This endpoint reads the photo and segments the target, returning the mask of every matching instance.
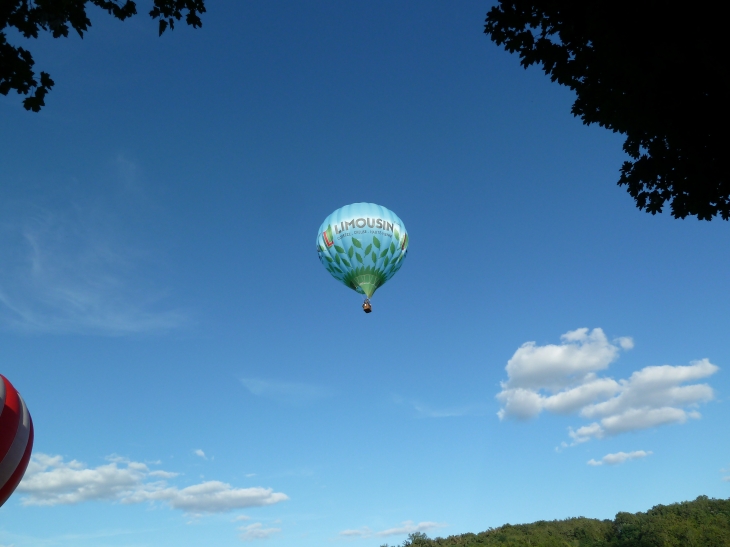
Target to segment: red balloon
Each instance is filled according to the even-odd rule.
[[[33,422],[23,399],[13,386],[4,376],[0,375],[0,507],[4,504],[19,484],[24,474],[30,459],[34,437]]]

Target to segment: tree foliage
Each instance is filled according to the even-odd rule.
[[[0,93],[7,95],[12,89],[27,97],[22,101],[25,108],[37,112],[45,105],[44,98],[55,83],[47,72],[41,71],[38,77],[33,69],[35,62],[28,49],[10,44],[7,39],[7,29],[14,29],[26,38],[38,38],[40,32],[49,32],[54,38],[67,37],[71,28],[82,38],[92,24],[86,12],[88,3],[99,7],[117,19],[124,20],[137,13],[136,4],[133,0],[0,0]],[[185,22],[195,28],[202,26],[200,14],[205,12],[204,0],[155,0],[149,15],[158,21],[159,36],[168,28],[173,29],[175,22],[185,17]]]
[[[658,505],[645,513],[618,513],[613,521],[592,519],[582,517],[552,521],[539,521],[531,524],[515,525],[508,524],[476,534],[470,533],[442,538],[429,539],[424,533],[411,534],[401,547],[635,547],[730,547],[730,500],[712,499],[700,495],[696,500],[666,506]]]
[[[730,86],[729,53],[726,25],[719,6],[706,3],[614,0],[501,0],[487,13],[485,33],[509,52],[518,52],[522,66],[540,65],[551,80],[570,87],[578,95],[571,111],[586,124],[596,123],[626,136],[624,149],[631,159],[621,166],[618,184],[625,185],[639,208],[656,215],[669,201],[673,217],[695,216],[706,221],[719,214],[726,221],[730,216],[730,164],[727,160]]]

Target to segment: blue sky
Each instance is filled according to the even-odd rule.
[[[93,27],[84,39],[39,39],[31,44],[38,68],[50,72],[56,83],[41,114],[26,113],[15,95],[0,99],[0,370],[22,393],[35,422],[35,457],[19,490],[0,511],[0,546],[9,546],[279,545],[376,547],[400,542],[413,530],[443,536],[514,523],[579,516],[603,518],[697,497],[730,496],[730,429],[727,418],[729,224],[646,215],[617,184],[622,138],[571,117],[572,94],[498,48],[481,33],[489,2],[248,3],[211,1],[201,30],[180,27],[160,38],[145,12],[123,24],[92,10]],[[373,297],[373,314],[362,314],[360,296],[334,281],[316,259],[316,227],[337,207],[359,201],[383,204],[402,218],[410,234],[409,255],[399,273]]]

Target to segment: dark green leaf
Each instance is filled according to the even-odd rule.
[[[343,264],[349,268],[350,266],[351,268],[351,265],[347,260],[343,258],[342,261]]]
[[[386,256],[388,252],[388,248],[387,247],[381,252],[380,257],[381,258],[382,258]]]
[[[336,245],[335,244],[335,248],[337,252],[342,253],[344,254],[345,252],[344,248],[340,246]]]
[[[360,263],[364,263],[363,260],[362,256],[358,253],[356,253],[355,256]]]
[[[390,251],[391,253],[395,253],[395,250],[396,248],[394,243],[391,243],[390,247]]]
[[[357,239],[353,237],[352,240],[353,245],[358,248],[362,248],[361,242]]]
[[[367,246],[364,252],[365,255],[369,254],[372,248],[372,244],[371,244]]]
[[[377,261],[377,256],[375,252],[372,252],[371,257],[372,261],[375,262]]]
[[[353,257],[354,251],[354,247],[350,247],[347,253],[350,259]]]
[[[376,248],[380,249],[380,242],[378,238],[374,236],[373,239],[373,244]]]

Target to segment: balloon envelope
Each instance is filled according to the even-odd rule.
[[[317,237],[317,249],[320,261],[333,277],[355,291],[369,298],[400,269],[407,252],[409,241],[406,229],[401,219],[387,208],[372,203],[358,203],[342,207],[328,216],[320,226]]]
[[[4,376],[0,375],[0,507],[4,504],[21,481],[29,462],[32,449],[34,434],[32,420],[23,399],[13,386]]]

